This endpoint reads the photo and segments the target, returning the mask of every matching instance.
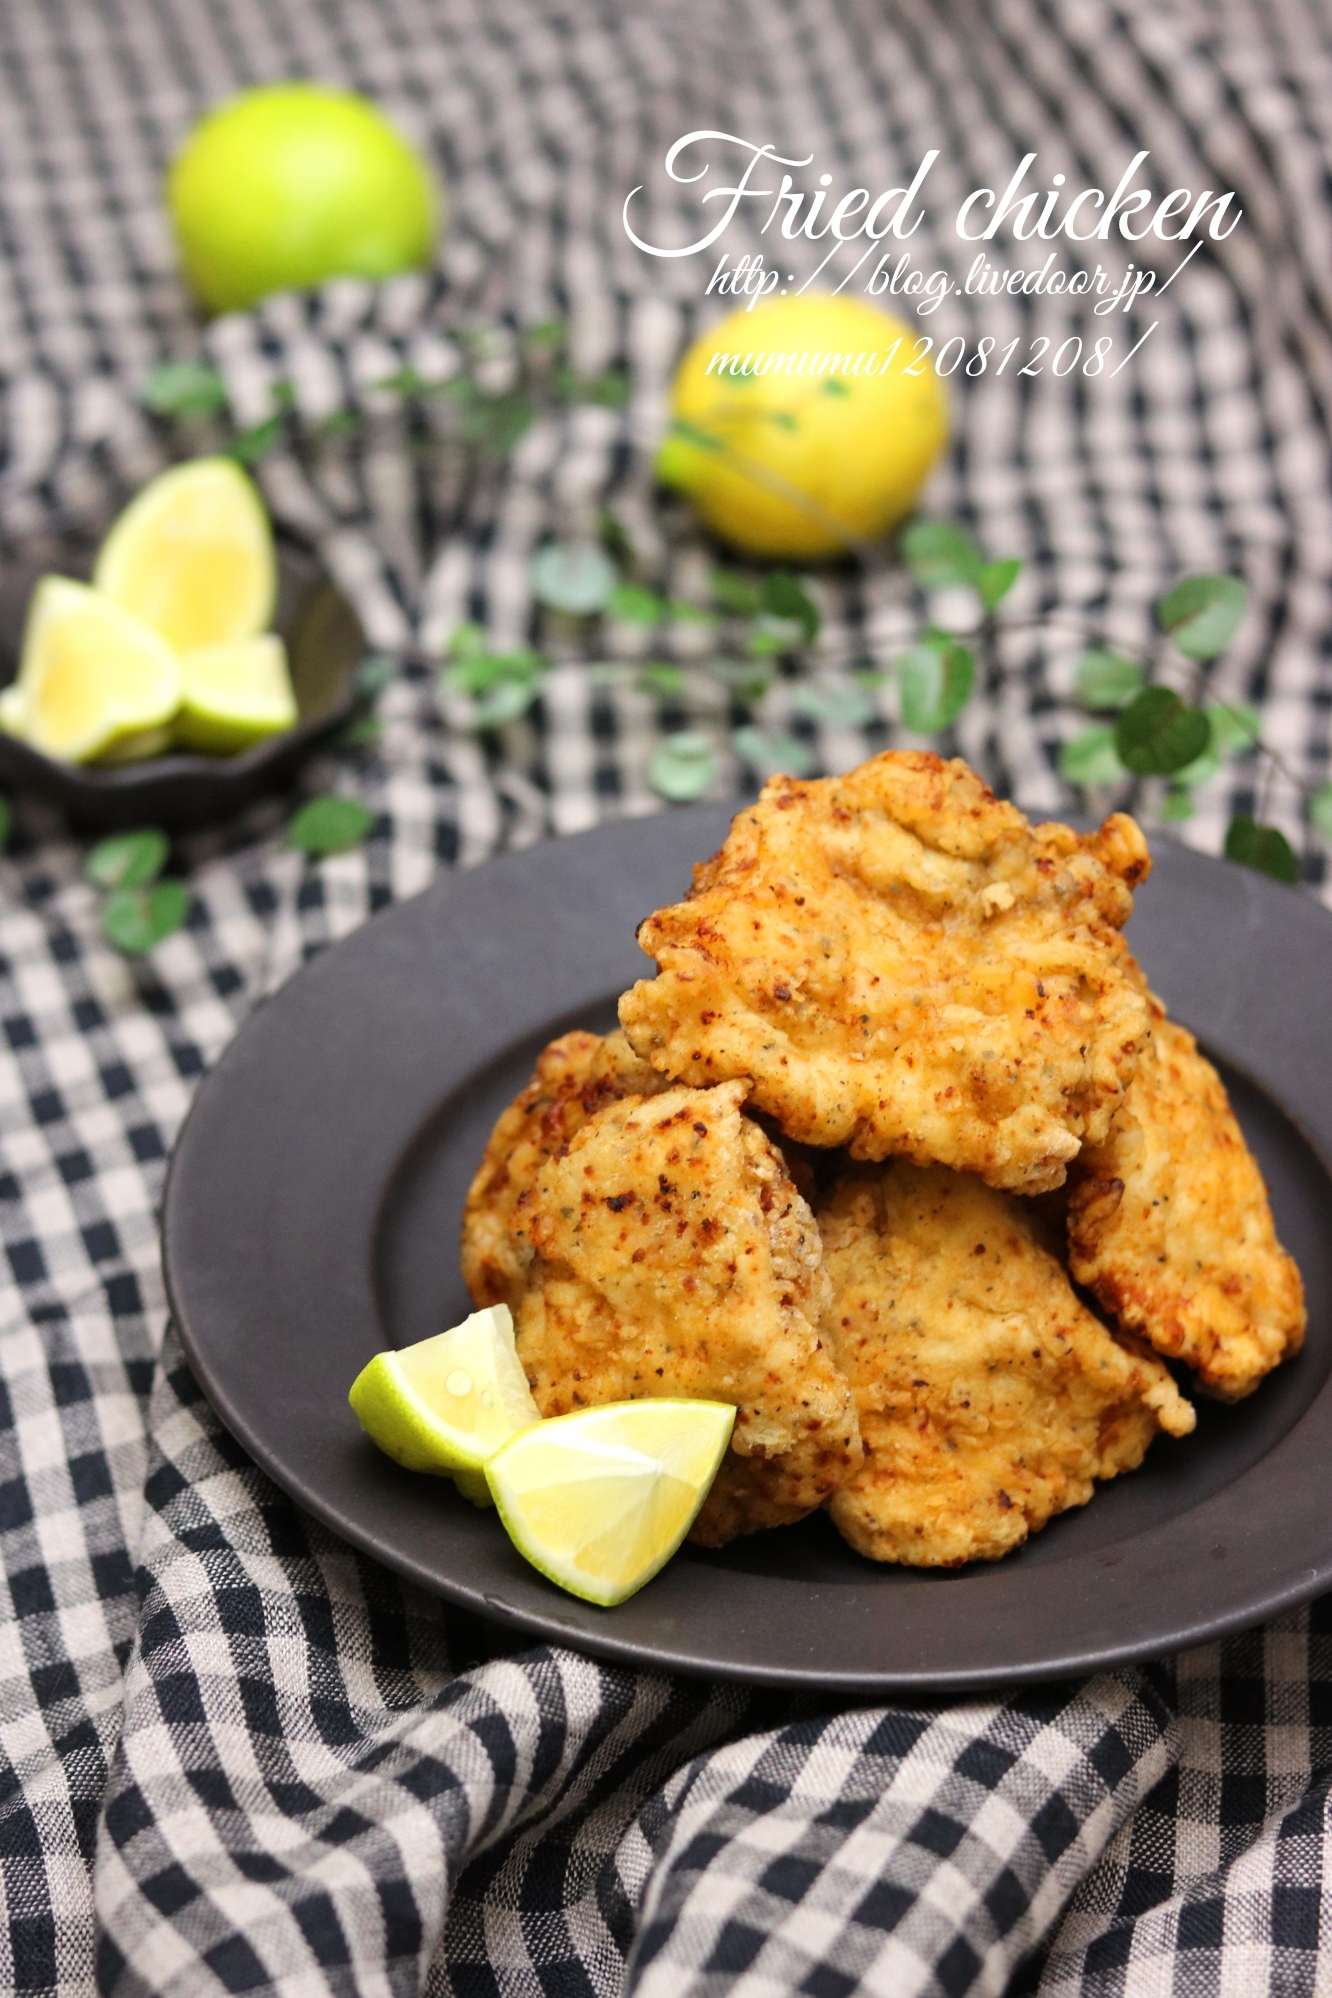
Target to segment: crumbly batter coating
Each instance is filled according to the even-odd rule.
[[[1196,1368],[1201,1390],[1227,1401],[1244,1397],[1277,1364],[1300,1349],[1306,1325],[1300,1271],[1277,1239],[1265,1185],[1230,1106],[1223,1083],[1188,1031],[1167,1018],[1163,1005],[1152,999],[1153,1031],[1126,1099],[1105,1142],[1084,1152],[1071,1175],[1068,1234],[1071,1271],[1124,1326],[1141,1332],[1158,1351]]]
[[[752,1077],[751,1108],[772,1114],[787,1137],[873,1161],[895,1154],[975,1172],[993,1185],[1032,1194],[1058,1186],[1082,1144],[1103,1142],[1148,1034],[1147,999],[1128,974],[1122,928],[1151,860],[1134,821],[1116,814],[1088,838],[1058,824],[1032,826],[1013,805],[998,801],[967,765],[921,752],[887,752],[842,777],[804,782],[776,776],[736,819],[722,851],[697,871],[689,899],[653,914],[639,930],[640,945],[661,969],[622,998],[619,1016],[633,1048],[662,1074],[694,1086]]]
[[[524,1219],[541,1168],[602,1106],[629,1095],[652,1095],[668,1087],[666,1081],[633,1053],[621,1031],[605,1036],[574,1030],[551,1043],[539,1054],[532,1082],[499,1117],[467,1196],[462,1227],[461,1260],[463,1277],[477,1309],[504,1302],[515,1312],[524,1291],[532,1254]]]
[[[851,1393],[815,1327],[828,1295],[817,1230],[774,1145],[740,1112],[747,1085],[733,1082],[706,1091],[672,1088],[657,1097],[628,1099],[602,1107],[541,1170],[527,1227],[536,1254],[516,1316],[517,1348],[543,1416],[560,1415],[578,1407],[658,1395],[733,1401],[738,1411],[733,1443],[690,1537],[716,1546],[738,1534],[795,1521],[814,1509],[859,1468],[861,1449]]]
[[[833,1297],[820,1323],[855,1394],[865,1452],[864,1468],[829,1501],[833,1520],[852,1547],[873,1559],[922,1566],[951,1566],[1007,1554],[1059,1512],[1087,1501],[1096,1482],[1137,1466],[1159,1428],[1182,1436],[1196,1421],[1164,1366],[1133,1336],[1114,1336],[1080,1303],[1058,1261],[1044,1245],[1046,1226],[1033,1207],[966,1175],[898,1162],[847,1174],[833,1187],[818,1216]]]

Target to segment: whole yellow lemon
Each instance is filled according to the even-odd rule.
[[[708,527],[737,548],[755,556],[802,561],[831,557],[881,536],[905,516],[948,435],[947,397],[929,359],[916,360],[919,333],[860,299],[815,295],[776,299],[736,311],[694,343],[679,366],[672,391],[672,427],[656,459],[661,480],[686,494]]]
[[[272,290],[312,286],[341,274],[380,279],[428,261],[441,215],[438,195],[426,163],[372,104],[354,94],[308,83],[285,83],[248,90],[201,119],[171,166],[166,194],[187,279],[203,305],[213,312],[244,308]]]

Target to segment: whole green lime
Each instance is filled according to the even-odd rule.
[[[248,90],[198,122],[169,171],[168,201],[187,278],[203,305],[213,312],[245,308],[272,290],[307,287],[342,274],[381,279],[428,261],[439,221],[440,202],[426,163],[372,104],[354,94],[306,83],[285,83]]]

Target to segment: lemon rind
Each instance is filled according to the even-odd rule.
[[[13,710],[23,703],[23,739],[34,749],[57,760],[80,765],[106,754],[120,739],[166,726],[180,707],[181,683],[177,656],[161,636],[113,598],[71,578],[49,575],[42,577],[34,590],[23,634]],[[35,696],[42,683],[44,640],[52,625],[64,614],[87,605],[92,597],[97,615],[120,625],[150,659],[156,654],[161,692],[158,702],[130,708],[122,701],[108,700],[97,727],[80,736],[60,738],[42,729],[37,718]]]
[[[517,1551],[541,1574],[564,1591],[599,1608],[613,1608],[627,1600],[650,1582],[679,1550],[704,1503],[731,1441],[736,1411],[730,1404],[661,1396],[638,1401],[604,1404],[547,1420],[534,1428],[518,1432],[494,1451],[485,1464],[485,1477],[498,1514]],[[612,1415],[623,1417],[626,1411],[647,1408],[659,1411],[664,1407],[689,1411],[696,1416],[703,1410],[717,1422],[712,1468],[699,1482],[696,1499],[676,1531],[631,1578],[599,1585],[587,1574],[539,1546],[525,1524],[508,1473],[520,1450],[530,1448],[534,1439],[566,1425],[594,1426],[594,1420]]]

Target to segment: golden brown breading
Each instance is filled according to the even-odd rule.
[[[1159,1426],[1178,1436],[1192,1430],[1195,1417],[1163,1366],[1139,1340],[1113,1335],[1079,1302],[1057,1260],[1040,1244],[1045,1226],[1029,1204],[989,1188],[973,1176],[898,1162],[844,1176],[818,1212],[833,1298],[820,1323],[855,1394],[865,1452],[864,1468],[829,1503],[833,1519],[851,1546],[874,1559],[929,1567],[1002,1557],[1059,1511],[1086,1503],[1097,1480],[1137,1466]]]
[[[920,752],[887,752],[843,777],[806,782],[776,776],[737,818],[721,851],[696,873],[690,898],[647,919],[638,941],[662,969],[622,998],[619,1017],[634,1048],[664,1074],[695,1086],[752,1077],[752,1108],[772,1114],[788,1137],[873,1160],[896,1154],[976,1172],[992,1184],[1032,1194],[1059,1185],[1080,1144],[1104,1139],[1148,1033],[1146,999],[1125,974],[1122,928],[1151,860],[1135,822],[1118,814],[1087,839],[1060,825],[1031,826],[1015,806],[999,802],[965,764]]]
[[[1153,999],[1153,1035],[1107,1140],[1078,1159],[1069,1204],[1069,1253],[1072,1272],[1124,1326],[1143,1332],[1157,1350],[1197,1368],[1200,1387],[1221,1399],[1237,1400],[1302,1343],[1305,1321],[1302,1281],[1294,1261],[1278,1243],[1264,1183],[1230,1106],[1222,1081],[1193,1038]]]
[[[816,1507],[857,1469],[862,1454],[850,1391],[814,1328],[828,1291],[813,1217],[762,1130],[740,1114],[747,1085],[731,1082],[707,1091],[674,1088],[657,1097],[629,1099],[600,1109],[542,1169],[527,1226],[537,1257],[516,1316],[517,1348],[543,1416],[559,1415],[581,1406],[652,1396],[700,1397],[734,1402],[739,1410],[732,1445],[691,1537],[709,1546],[757,1528],[794,1522]]]
[[[499,1117],[467,1196],[462,1227],[461,1258],[463,1278],[477,1308],[505,1302],[515,1311],[524,1289],[532,1252],[524,1228],[524,1212],[543,1164],[573,1136],[601,1106],[626,1096],[655,1094],[669,1086],[650,1066],[635,1056],[621,1031],[604,1036],[574,1030],[548,1045],[539,1056],[531,1083]]]

